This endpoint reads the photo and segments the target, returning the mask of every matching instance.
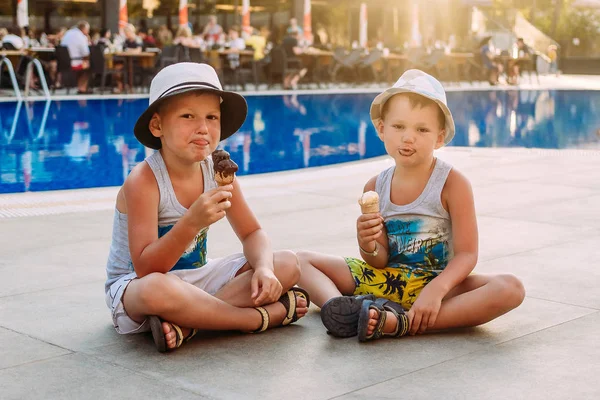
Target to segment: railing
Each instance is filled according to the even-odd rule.
[[[0,59],[0,85],[1,83],[1,79],[2,75],[1,73],[3,65],[6,64],[12,84],[15,95],[19,101],[23,99],[22,98],[20,90],[17,81],[15,73],[13,68],[12,63],[7,57],[2,57],[2,59]],[[47,91],[47,86],[46,89]]]
[[[32,59],[28,64],[26,68],[26,74],[25,91],[24,96],[27,97],[29,92],[31,78],[33,75],[33,67],[35,66],[37,70],[41,85],[44,93],[44,97],[49,100],[50,94],[47,84],[42,66],[38,59]]]

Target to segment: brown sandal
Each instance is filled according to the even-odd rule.
[[[294,287],[279,297],[278,302],[282,303],[286,310],[286,315],[283,320],[278,326],[286,326],[298,320],[299,318],[296,309],[297,305],[296,296],[304,298],[307,302],[307,309],[310,304],[310,298],[307,291],[298,287]],[[270,321],[270,316],[264,307],[254,307],[261,314],[262,320],[261,326],[256,330],[249,333],[259,333],[268,329]]]
[[[153,339],[158,351],[162,353],[174,350],[178,348],[182,345],[184,341],[186,342],[193,338],[197,334],[198,330],[194,329],[191,330],[187,337],[183,337],[182,331],[180,327],[174,323],[168,322],[176,333],[176,346],[171,349],[168,348],[167,343],[166,336],[164,333],[162,326],[163,321],[160,317],[156,316],[149,316],[148,318],[152,333]]]

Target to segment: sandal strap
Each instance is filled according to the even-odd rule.
[[[395,302],[384,298],[380,298],[375,301],[386,311],[391,312],[396,317],[397,321],[396,328],[394,332],[390,333],[382,333],[382,336],[386,336],[399,337],[406,335],[408,331],[408,318],[401,304]]]
[[[383,335],[383,331],[387,317],[385,310],[381,303],[376,301],[374,302],[371,301],[368,305],[369,310],[373,309],[378,312],[378,321],[376,326],[372,334],[366,336],[366,340],[373,340],[381,338]]]
[[[181,328],[177,325],[173,323],[170,323],[172,327],[176,334],[176,343],[175,348],[179,348],[183,342],[184,340],[183,334]]]
[[[262,319],[262,323],[260,327],[257,329],[253,331],[249,332],[250,333],[258,333],[263,332],[267,329],[269,325],[270,319],[269,315],[265,308],[261,307],[255,307],[255,311],[256,309],[260,314]]]
[[[282,303],[286,310],[286,315],[284,319],[280,325],[284,326],[288,325],[297,320],[296,307],[296,295],[293,290],[289,290],[281,296],[278,300],[278,302]]]
[[[187,342],[193,338],[197,334],[199,330],[194,328],[195,329],[191,329],[190,334],[189,332],[188,336],[184,339],[186,343]]]

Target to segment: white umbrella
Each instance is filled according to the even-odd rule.
[[[28,7],[28,0],[18,0],[17,9],[17,23],[19,27],[22,27],[29,26]]]
[[[367,7],[366,3],[361,3],[360,8],[359,31],[359,45],[364,48],[368,47],[367,46],[367,30],[368,26],[367,17]]]

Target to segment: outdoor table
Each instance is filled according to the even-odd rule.
[[[309,70],[313,81],[320,85],[321,82],[320,76],[326,67],[333,64],[333,52],[325,50],[309,47],[297,56],[301,61],[303,66]]]
[[[26,55],[26,52],[22,50],[0,50],[0,57],[4,56],[8,58],[11,62],[13,66],[14,69],[16,69],[19,61],[22,56]]]
[[[154,59],[157,53],[151,52],[133,52],[123,51],[121,52],[110,53],[108,56],[118,57],[123,59],[125,62],[125,68],[127,68],[129,82],[128,83],[130,90],[134,89],[133,88],[133,67],[134,59],[138,59],[139,63],[142,68],[151,68],[154,64]],[[108,63],[112,63],[111,59]]]

